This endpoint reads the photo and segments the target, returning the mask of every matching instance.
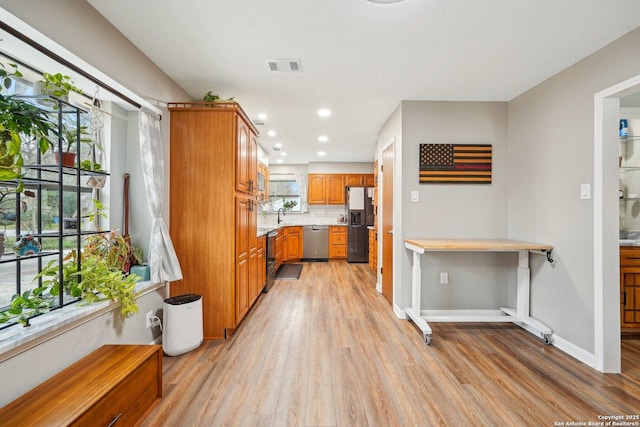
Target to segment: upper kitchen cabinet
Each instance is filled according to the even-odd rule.
[[[327,200],[325,188],[326,186],[325,181],[326,183],[325,175],[321,174],[309,174],[308,179],[308,204],[327,204],[326,199]]]
[[[345,186],[362,186],[373,187],[375,182],[373,174],[345,174],[344,177],[345,182]]]
[[[327,204],[336,204],[343,205],[345,202],[345,184],[344,175],[340,174],[331,174],[327,176],[326,180],[327,186]]]
[[[249,120],[238,116],[237,123],[237,132],[236,139],[237,143],[236,158],[236,178],[235,183],[237,191],[254,195],[257,194],[257,156],[258,146],[257,133],[250,124]]]
[[[308,179],[308,204],[344,204],[345,199],[344,192],[344,174],[309,174]]]
[[[374,182],[373,174],[309,174],[308,179],[308,204],[326,204],[341,205],[345,203],[345,188],[349,186],[373,186]]]

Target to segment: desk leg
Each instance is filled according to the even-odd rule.
[[[517,315],[522,318],[529,318],[530,300],[530,280],[529,257],[529,252],[526,250],[519,250],[519,261],[517,273],[517,301],[516,305]]]
[[[551,344],[552,334],[552,330],[537,320],[530,317],[530,281],[529,254],[529,250],[521,250],[519,253],[519,261],[517,273],[517,293],[516,310],[505,308],[501,308],[502,311],[511,316],[515,317],[515,323],[532,333],[542,338],[546,344]]]
[[[421,271],[420,262],[421,252],[413,251],[412,282],[412,304],[410,308],[404,308],[409,317],[423,333],[423,337],[428,345],[430,344],[432,331],[426,320],[421,317]]]

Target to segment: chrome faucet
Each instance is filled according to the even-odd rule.
[[[280,215],[281,210],[284,217],[286,214],[284,208],[279,208],[277,214],[278,214],[277,221],[278,226],[281,222]]]

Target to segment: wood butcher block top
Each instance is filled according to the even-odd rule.
[[[420,248],[426,251],[508,251],[531,250],[550,251],[554,248],[549,245],[513,240],[499,239],[405,239],[405,244]]]

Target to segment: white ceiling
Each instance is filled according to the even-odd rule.
[[[274,164],[280,155],[270,151],[274,142],[281,142],[286,153],[285,163],[373,161],[378,131],[402,100],[423,100],[508,101],[640,25],[640,0],[408,0],[393,4],[376,4],[362,0],[86,0],[196,100],[210,90],[224,98],[234,97],[253,120],[262,112],[267,114],[267,126],[279,134],[274,138],[267,137],[265,128],[261,126],[261,145],[270,152],[270,163]],[[269,73],[265,61],[272,59],[301,59],[302,73]],[[320,119],[315,112],[322,107],[330,108],[334,114],[328,119]],[[327,135],[331,140],[323,144],[317,141],[318,135]],[[318,150],[326,151],[326,157],[317,157]]]

